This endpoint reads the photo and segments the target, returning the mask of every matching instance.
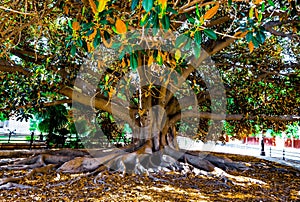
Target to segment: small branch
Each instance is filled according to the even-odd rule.
[[[34,13],[27,13],[19,11],[4,7],[5,6],[0,6],[0,9],[11,12],[24,15],[34,15]]]
[[[173,9],[175,9],[178,4],[180,1],[181,0],[176,0],[176,1],[173,6]]]
[[[208,27],[212,27],[217,25],[222,24],[229,21],[230,20],[232,19],[228,16],[224,16],[222,17],[221,17],[217,19],[211,21],[205,26]]]
[[[203,2],[203,0],[196,0],[192,2],[191,3],[181,7],[179,10],[179,13],[186,13],[192,11],[196,9],[196,5],[195,7],[194,5],[200,2]],[[214,4],[217,2],[208,2],[204,3],[198,4],[198,7],[201,7],[212,4]]]

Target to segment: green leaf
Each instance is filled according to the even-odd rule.
[[[109,75],[106,74],[105,77],[105,82],[108,82],[109,78]]]
[[[138,4],[139,0],[132,0],[131,6],[131,10],[134,10]]]
[[[271,0],[268,0],[268,2],[271,6],[275,7],[275,3]]]
[[[110,38],[111,38],[109,33],[105,30],[104,33],[104,37],[108,44],[109,42],[110,44]]]
[[[64,39],[67,41],[73,38],[73,36],[71,35],[68,36]],[[68,47],[68,46],[67,45],[67,47]]]
[[[126,53],[125,49],[123,49],[120,54],[119,56],[119,60],[122,60],[124,57]]]
[[[76,46],[74,45],[72,45],[71,50],[71,55],[74,56],[75,56],[76,52]]]
[[[196,31],[194,35],[194,40],[196,44],[200,46],[202,41],[202,36],[200,32],[201,31]]]
[[[133,71],[137,71],[136,70],[138,66],[138,62],[137,58],[136,53],[132,53],[130,56],[130,65]]]
[[[68,26],[72,29],[73,29],[72,26],[72,21],[70,20],[68,20]]]
[[[263,44],[265,41],[266,36],[265,36],[264,32],[260,31],[259,30],[256,34],[256,37],[260,44]]]
[[[255,37],[253,37],[252,40],[254,46],[257,47],[258,47],[260,43],[259,42],[257,38]]]
[[[143,8],[147,11],[145,12],[148,12],[152,9],[153,5],[153,0],[143,0],[142,4]]]
[[[261,11],[258,15],[258,21],[260,22],[262,20],[263,16],[262,12]]]
[[[156,35],[159,29],[159,18],[158,13],[155,13],[153,19],[152,17],[152,21],[151,21],[153,25],[153,30],[152,31],[154,35]]]
[[[228,0],[228,5],[231,6],[232,4],[232,0]]]
[[[101,31],[97,30],[97,33],[95,37],[93,42],[93,46],[96,48],[100,43],[101,41],[101,37],[100,32]]]
[[[249,42],[251,41],[253,37],[253,33],[252,32],[248,32],[246,35],[246,39],[248,43]]]
[[[148,14],[145,14],[142,18],[140,22],[140,25],[143,26],[148,22],[149,16]]]
[[[115,122],[115,120],[111,114],[109,114],[109,118],[111,122]]]
[[[265,2],[263,2],[261,6],[261,12],[264,12],[265,10]]]
[[[175,43],[175,47],[177,48],[182,44],[184,43],[187,38],[185,35],[181,35],[177,37]]]
[[[200,13],[199,8],[197,3],[196,6],[196,14],[198,18],[199,20],[201,16]]]
[[[164,15],[161,20],[162,25],[163,29],[168,30],[170,26],[170,19],[168,15]]]
[[[201,51],[201,46],[194,45],[196,46],[192,47],[194,48],[194,53],[196,58],[199,58]]]
[[[192,41],[190,38],[187,38],[186,41],[187,41],[184,47],[184,50],[187,51],[191,49],[191,45]]]
[[[174,14],[178,14],[178,12],[171,7],[167,7],[166,11],[171,13]]]
[[[121,47],[122,43],[120,42],[113,42],[113,43],[111,47],[111,48],[115,49],[119,49]]]
[[[204,34],[211,39],[216,40],[217,39],[217,35],[216,34],[213,30],[209,29],[204,29]]]
[[[94,23],[90,23],[92,22],[88,23],[83,23],[82,25],[82,29],[85,31],[90,30],[90,28],[94,26]],[[92,30],[93,32],[93,29]]]
[[[80,47],[84,46],[83,45],[83,41],[79,38],[76,42],[76,44]]]
[[[190,16],[189,14],[185,13],[185,15],[188,20],[191,24],[194,24],[195,23],[195,19]]]
[[[85,35],[86,36],[92,35],[91,34],[95,31],[92,29],[88,31]]]
[[[100,24],[103,25],[107,25],[109,22],[105,19],[104,19],[100,21]]]

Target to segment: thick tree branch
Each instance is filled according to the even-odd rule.
[[[275,30],[274,27],[278,26],[282,26],[288,24],[294,24],[296,25],[300,23],[300,21],[298,20],[294,20],[292,21],[270,21],[265,24],[264,25],[263,27],[269,32],[274,35],[279,36],[292,38],[293,37],[299,38],[300,37],[296,34],[289,33],[285,33]]]
[[[10,51],[10,52],[16,56],[17,56],[22,59],[26,61],[31,62],[37,64],[42,64],[42,60],[45,59],[45,56],[42,56],[38,55],[32,51],[20,50],[15,49]]]
[[[87,106],[91,106],[91,108],[100,109],[107,112],[112,114],[117,117],[128,123],[129,125],[134,126],[134,120],[131,119],[129,115],[129,108],[127,108],[121,105],[111,102],[111,100],[106,99],[93,96],[92,97],[88,95],[84,94],[81,93],[69,87],[64,87],[58,92],[72,99],[74,104],[74,102],[77,102],[83,104]]]
[[[192,59],[189,65],[188,64],[188,68],[183,71],[182,75],[178,81],[178,85],[176,86],[181,86],[183,82],[185,82],[187,78],[200,64],[212,55],[220,51],[228,46],[236,40],[235,38],[225,37],[227,38],[222,39],[218,41],[213,42],[209,49],[206,49],[206,51],[202,51],[200,56],[201,57]],[[166,103],[169,103],[172,97],[172,93],[168,93],[166,101]],[[171,85],[171,90],[169,91],[173,92],[175,87],[172,87]]]
[[[8,72],[13,73],[17,72],[22,74],[26,76],[30,76],[32,73],[28,70],[23,67],[18,65],[14,65],[6,61],[0,60],[0,72]]]

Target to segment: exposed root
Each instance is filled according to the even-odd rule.
[[[16,189],[33,189],[37,188],[35,187],[24,185],[19,184],[15,183],[9,182],[3,185],[0,185],[0,190],[3,189],[7,190]]]
[[[219,168],[216,167],[212,173],[214,175],[222,179],[225,183],[230,182],[235,185],[243,186],[256,184],[259,185],[266,185],[266,183],[260,180],[255,179],[247,177],[241,176],[235,176],[227,173]]]
[[[106,184],[104,174],[106,171],[115,173],[119,173],[123,177],[126,173],[131,174],[145,175],[154,181],[164,182],[164,180],[158,179],[155,174],[166,172],[175,171],[185,175],[189,174],[198,175],[203,175],[221,180],[224,184],[230,183],[243,186],[255,184],[266,185],[262,181],[240,176],[234,176],[227,173],[226,170],[239,170],[243,171],[249,169],[246,165],[234,162],[227,158],[217,157],[210,154],[206,154],[202,155],[198,152],[188,152],[167,148],[162,152],[156,152],[156,153],[136,151],[129,153],[123,151],[100,153],[94,158],[84,152],[61,151],[54,154],[43,154],[13,163],[14,164],[1,168],[8,169],[32,169],[27,175],[19,177],[9,177],[0,181],[0,189],[9,189],[13,187],[28,189],[29,186],[15,184],[20,182],[25,178],[31,178],[38,174],[46,174],[54,169],[58,172],[71,173],[84,173],[76,178],[68,181],[48,186],[59,186],[67,184],[72,184],[85,177],[95,176],[93,181],[95,185],[100,184]]]

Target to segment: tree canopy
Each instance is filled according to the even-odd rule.
[[[179,73],[188,83],[197,96],[201,117],[198,134],[206,134],[210,119],[217,120],[227,120],[229,124],[234,125],[238,134],[253,131],[253,126],[257,124],[278,129],[293,121],[299,121],[299,20],[299,5],[294,1],[255,0],[251,1],[204,1],[200,0],[188,1],[147,0],[117,1],[57,1],[50,0],[46,1],[5,1],[0,8],[1,28],[0,64],[1,80],[1,111],[7,114],[13,112],[26,118],[47,106],[65,103],[71,103],[74,99],[86,105],[88,97],[95,97],[95,109],[112,113],[112,104],[120,105],[115,116],[129,121],[122,112],[128,106],[120,106],[125,100],[133,102],[131,107],[136,115],[136,119],[140,119],[144,109],[137,109],[141,100],[137,93],[130,95],[123,89],[128,89],[130,85],[114,85],[125,79],[127,83],[133,78],[123,77],[143,65],[148,65],[153,73],[149,76],[161,79],[156,73],[166,67]],[[204,83],[201,75],[197,75],[189,63],[193,57],[202,61],[205,52],[211,56],[221,76],[226,92],[226,115],[213,113],[211,99],[212,90]],[[77,76],[85,57],[92,57],[97,49],[113,49],[116,59],[112,65],[98,60],[98,70],[94,71],[86,66],[86,70],[92,70],[90,77],[102,76],[99,84],[91,84],[91,78]],[[151,35],[172,38],[173,52],[164,50],[158,43],[143,41],[143,30],[152,29]],[[167,96],[163,89],[155,88],[150,78],[148,87],[143,89],[143,95],[153,94]],[[177,122],[183,116],[176,116],[181,109],[168,113]],[[163,107],[172,105],[176,102],[162,104],[162,99],[158,99],[159,105]],[[120,95],[118,99],[111,103],[113,93]],[[139,31],[142,35],[131,36],[127,34]],[[170,81],[164,80],[164,86],[172,85]],[[148,50],[142,50],[147,46]]]

